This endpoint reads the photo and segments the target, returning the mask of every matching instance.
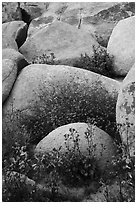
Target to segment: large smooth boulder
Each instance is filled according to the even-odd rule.
[[[78,27],[80,18],[82,19],[80,29],[91,34],[93,36],[94,36],[100,45],[107,47],[108,41],[113,29],[118,22],[123,19],[135,15],[135,3],[133,2],[81,2],[54,2],[50,3],[46,11],[42,15],[41,21],[42,19],[44,21],[49,18],[58,19],[73,26]]]
[[[117,125],[118,125],[121,138],[124,144],[128,147],[130,155],[133,156],[135,155],[135,66],[133,66],[129,72],[124,80],[121,88],[119,93],[116,108],[116,117]]]
[[[51,131],[58,127],[69,123],[80,122],[85,122],[89,121],[96,124],[111,135],[114,136],[115,132],[115,109],[119,87],[120,83],[116,81],[106,77],[83,69],[60,65],[50,65],[34,64],[26,67],[22,70],[15,83],[9,98],[3,108],[3,126],[6,125],[3,129],[5,132],[3,139],[9,138],[7,133],[9,127],[12,133],[10,135],[14,134],[17,139],[19,134],[19,136],[23,135],[22,139],[26,137],[30,138],[30,143],[36,144]]]
[[[35,58],[38,56],[43,56],[41,55],[46,54],[48,55],[52,53],[54,53],[55,57],[55,63],[58,64],[62,64],[66,65],[73,66],[76,61],[81,57],[81,54],[85,54],[86,53],[91,56],[93,55],[93,50],[92,46],[94,45],[97,48],[98,44],[93,37],[92,37],[88,34],[68,24],[59,21],[55,21],[50,25],[45,28],[41,29],[40,30],[40,31],[28,38],[27,39],[26,41],[20,49],[20,51],[30,63]]]
[[[114,56],[114,70],[116,75],[126,76],[126,75],[135,62],[135,17],[131,17],[120,21],[113,30],[113,31],[109,40],[107,48],[107,52],[111,55]]]
[[[122,3],[122,6],[120,3],[110,2],[53,2],[49,4],[49,5],[46,12],[44,12],[41,16],[36,19],[34,19],[31,23],[29,27],[29,33],[28,31],[29,36],[35,33],[49,22],[51,23],[53,20],[58,19],[63,22],[67,23],[74,26],[74,27],[78,28],[80,18],[82,18],[80,29],[88,33],[96,38],[99,43],[104,46],[107,47],[108,40],[114,27],[116,23],[117,22],[122,19],[130,16],[127,12],[126,4],[129,4],[127,3]],[[128,9],[129,10],[131,11],[130,5]]]
[[[18,73],[25,67],[29,65],[29,64],[22,54],[17,51],[13,49],[5,48],[7,49],[3,49],[2,52],[2,59],[8,59],[14,61],[15,64],[16,62],[17,69],[17,73]]]
[[[11,60],[7,59],[3,59],[5,60],[2,60],[2,101],[3,103],[8,96],[11,90],[16,78],[17,74],[17,67],[15,63]]]
[[[88,16],[83,19],[85,23],[86,22],[89,22],[93,24],[95,28],[95,32],[94,32],[97,42],[101,45],[105,47],[107,47],[109,39],[114,28],[119,21],[129,17],[135,15],[135,3],[133,2],[120,2],[114,3],[113,1],[113,5],[112,5],[107,8],[106,7],[94,15],[92,16]],[[101,1],[102,5],[104,4]],[[106,3],[111,3],[109,2],[108,2]]]
[[[106,167],[108,168],[112,165],[111,162],[115,154],[115,148],[113,139],[106,133],[102,130],[92,125],[92,126],[85,123],[72,123],[57,128],[50,133],[40,141],[37,145],[35,150],[36,154],[42,154],[50,152],[53,152],[54,150],[55,149],[61,153],[59,154],[65,154],[63,153],[68,152],[68,148],[69,146],[69,151],[71,151],[75,149],[75,153],[79,155],[79,150],[83,155],[88,156],[94,157],[97,162],[98,168],[102,171],[104,171]],[[78,143],[76,149],[75,148],[76,143]],[[77,147],[80,147],[78,152]]]
[[[42,29],[47,26],[55,20],[53,16],[43,17],[41,16],[37,18],[32,20],[29,26],[28,33],[28,37],[32,36],[33,35],[37,32],[41,30],[39,29]]]
[[[3,23],[2,26],[2,46],[3,50],[5,48],[13,48],[17,50],[18,50],[17,48],[21,46],[25,41],[27,36],[27,24],[22,21],[10,21],[12,22]],[[16,44],[17,42],[17,46]]]

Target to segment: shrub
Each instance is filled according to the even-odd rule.
[[[106,48],[107,48],[108,43],[111,33],[110,34],[110,35],[105,36],[107,37],[103,36],[102,36],[96,32],[95,35],[95,37],[98,43],[102,46]],[[106,32],[106,31],[105,30],[105,32]]]
[[[103,176],[102,179],[103,182],[102,183],[106,188],[106,200],[109,202],[118,202],[116,201],[123,202],[134,202],[135,200],[135,157],[131,157],[130,155],[129,146],[130,145],[118,144],[117,145],[118,154],[115,157],[112,162],[113,168],[107,175],[107,177]],[[120,194],[116,195],[112,192],[110,190],[108,186],[112,184],[112,180],[114,181],[115,178],[115,182],[118,184],[119,188],[119,193]],[[117,128],[119,129],[119,125]]]
[[[92,148],[92,136],[89,131],[85,132],[85,136],[88,143],[88,153],[89,154],[85,155],[80,151],[79,142],[80,138],[79,135],[75,129],[70,128],[70,133],[65,135],[64,135],[66,150],[64,153],[61,153],[61,147],[57,150],[58,149],[54,149],[50,156],[50,158],[46,162],[48,165],[50,160],[51,166],[49,165],[49,172],[54,171],[55,171],[54,174],[57,174],[62,181],[64,185],[69,186],[80,186],[89,185],[94,179],[94,181],[99,179],[100,173],[95,159],[94,156]],[[69,146],[69,141],[73,141],[73,148]],[[47,158],[47,153],[46,155],[46,160]]]
[[[55,63],[55,58],[56,58],[54,54],[55,53],[51,53],[48,55],[44,53],[42,56],[37,56],[33,58],[31,63],[34,64],[47,64],[54,65]]]
[[[85,55],[81,54],[81,58],[75,62],[74,66],[77,67],[89,70],[90,71],[103,75],[109,77],[113,77],[114,73],[113,72],[113,57],[110,57],[106,50],[105,49],[100,47],[100,46],[97,48],[96,49],[94,45],[93,47],[93,51],[94,53],[92,57],[91,57],[85,53]]]
[[[86,185],[86,193],[88,192],[87,188],[90,188],[90,182],[99,180],[100,174],[94,158],[93,153],[91,150],[92,140],[92,136],[88,130],[85,134],[88,144],[88,154],[84,155],[80,150],[79,145],[79,135],[74,129],[70,129],[70,133],[64,136],[66,146],[66,150],[65,154],[61,153],[61,147],[43,155],[33,155],[28,151],[26,146],[21,146],[16,143],[13,147],[11,155],[9,159],[3,157],[3,174],[6,175],[6,179],[5,185],[3,189],[3,201],[39,201],[39,193],[44,194],[34,189],[33,188],[33,192],[29,191],[27,186],[25,182],[24,183],[20,181],[20,177],[16,176],[14,180],[5,172],[17,172],[26,176],[31,179],[37,183],[42,182],[49,192],[45,198],[40,198],[45,200],[52,199],[49,201],[60,200],[71,200],[75,201],[75,199],[80,200],[79,195],[77,199],[76,192],[71,192],[68,190],[64,192],[62,189],[65,186],[69,188],[76,187],[78,188],[83,186],[85,188]],[[70,149],[69,146],[69,139],[72,139],[74,147]],[[85,194],[85,191],[82,192]]]
[[[36,202],[41,201],[45,202],[54,201],[81,201],[91,193],[96,193],[99,187],[104,187],[104,196],[106,197],[106,201],[111,202],[133,202],[135,199],[135,163],[134,158],[131,158],[129,152],[128,147],[118,143],[117,146],[118,152],[112,162],[113,167],[109,173],[102,175],[99,170],[94,157],[94,151],[96,147],[93,144],[92,140],[93,132],[89,124],[89,128],[85,135],[88,146],[86,155],[81,152],[79,145],[80,138],[78,132],[70,127],[69,134],[64,135],[66,151],[64,153],[61,146],[57,149],[53,149],[53,151],[45,153],[41,155],[34,155],[31,150],[26,145],[22,146],[16,142],[12,147],[11,154],[7,157],[3,157],[3,173],[5,181],[3,187],[3,201],[13,202],[36,201]],[[111,189],[114,183],[116,182],[118,186],[118,192],[114,193]],[[22,182],[22,180],[20,175],[23,175],[31,180],[28,185],[25,178]],[[73,142],[73,146],[70,147],[70,141]],[[18,172],[13,176],[10,174],[14,172]],[[32,188],[32,185],[30,189],[30,182],[34,183]]]

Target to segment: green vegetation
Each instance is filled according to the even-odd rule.
[[[114,76],[113,67],[113,58],[112,56],[110,57],[106,50],[100,46],[97,48],[96,49],[94,45],[93,47],[93,54],[94,55],[90,56],[85,53],[85,55],[81,54],[81,58],[76,61],[75,62],[73,66],[76,67],[81,68],[97,73],[108,77],[112,77]],[[42,56],[36,56],[33,58],[31,63],[34,64],[47,64],[54,65],[56,64],[55,59],[56,58],[53,52],[48,55],[44,53]]]
[[[3,176],[2,180],[3,184],[2,194],[4,202],[46,202],[77,201],[90,200],[90,194],[95,195],[103,188],[102,192],[107,202],[135,202],[135,158],[130,156],[129,145],[126,146],[121,143],[119,135],[120,131],[116,124],[114,117],[115,113],[115,103],[117,102],[107,95],[107,91],[98,89],[101,84],[95,84],[96,94],[90,95],[91,90],[88,85],[84,84],[84,90],[76,83],[71,90],[67,83],[59,87],[60,93],[56,92],[55,86],[52,86],[53,90],[46,101],[47,94],[41,88],[39,98],[42,104],[40,107],[37,103],[32,107],[28,107],[34,114],[28,117],[24,110],[24,114],[15,112],[11,114],[3,126],[3,147],[2,170]],[[86,154],[81,151],[79,144],[80,136],[75,129],[70,128],[69,134],[64,135],[65,151],[63,150],[61,145],[58,149],[54,149],[50,152],[46,152],[42,154],[34,153],[35,146],[45,136],[54,129],[65,124],[80,121],[84,122],[88,120],[89,128],[85,135],[88,145]],[[112,162],[112,167],[109,172],[101,172],[98,166],[94,155],[94,151],[96,147],[92,142],[93,133],[90,124],[96,125],[111,135],[115,141],[117,148],[117,153]],[[109,56],[105,48],[100,47],[96,48],[93,45],[93,55],[81,54],[81,57],[75,62],[74,66],[80,68],[84,69],[109,77],[113,78],[113,57]],[[101,18],[115,21],[122,18],[120,12],[114,12],[118,9],[124,11],[122,15],[128,17],[127,9],[134,16],[134,2],[125,3],[124,7],[120,4],[109,9],[109,14],[107,10],[99,13]],[[56,57],[54,53],[44,54],[40,56],[35,56],[32,60],[31,64],[47,64],[54,65],[60,62],[55,62]],[[11,20],[20,20],[19,12],[8,12],[11,6],[2,2],[3,11],[7,16],[4,21]],[[103,46],[107,45],[108,39],[104,39],[100,36],[96,34],[97,41]],[[56,12],[59,21],[67,6],[64,6]],[[127,137],[130,136],[129,129],[130,125],[127,118],[125,126]],[[92,95],[94,99],[94,107],[90,106],[90,99]],[[95,15],[92,23],[97,23],[99,16]],[[72,140],[73,146],[70,147],[69,140]],[[46,10],[50,3],[46,3]],[[98,101],[100,96],[103,101]],[[77,20],[73,18],[73,22]],[[33,8],[35,10],[40,8]],[[8,120],[10,121],[8,125]]]
[[[85,53],[85,55],[82,55],[81,53],[81,58],[75,62],[74,66],[77,67],[89,70],[90,71],[103,75],[109,77],[113,77],[114,73],[113,72],[113,58],[112,56],[111,58],[105,49],[100,47],[96,48],[93,45],[93,52],[94,52],[93,56],[90,56]]]
[[[37,56],[33,58],[31,63],[34,64],[47,64],[54,65],[55,63],[55,57],[54,53],[51,53],[48,55],[44,53],[42,56]]]
[[[102,183],[104,187],[106,190],[105,195],[107,203],[108,202],[134,202],[135,200],[135,158],[131,158],[127,150],[127,147],[123,145],[119,146],[118,148],[123,151],[117,155],[115,159],[114,158],[112,163],[113,165],[113,170],[111,170],[107,176],[107,178],[104,177],[102,180],[103,181]],[[117,185],[113,188],[116,188],[117,186],[117,191],[116,195],[115,193],[111,191],[111,186],[113,186],[112,179],[115,180],[115,183],[113,184]]]
[[[130,151],[130,143],[131,142],[127,141],[127,145],[122,144],[117,144],[117,154],[113,160],[112,163],[113,167],[111,171],[107,175],[107,177],[103,176],[104,177],[100,179],[104,182],[103,183],[104,187],[106,187],[106,192],[105,197],[106,195],[106,201],[111,202],[118,202],[116,201],[123,202],[134,202],[135,200],[135,156],[131,156]],[[108,187],[108,186],[112,184],[112,180],[115,179],[115,186],[117,183],[118,190],[118,194],[113,193]],[[127,120],[125,127],[125,128],[124,132],[126,130],[127,137],[130,137],[129,126],[130,128],[130,124]],[[117,129],[120,133],[121,132],[121,124],[117,125]]]
[[[10,157],[3,157],[3,201],[6,202],[26,202],[30,201],[37,202],[41,201],[45,202],[58,201],[58,202],[65,201],[81,201],[86,198],[92,193],[96,193],[101,186],[105,189],[104,194],[106,201],[111,202],[129,202],[134,201],[135,197],[134,191],[135,189],[135,173],[134,158],[130,157],[126,147],[122,145],[118,145],[118,152],[112,163],[113,167],[109,174],[102,174],[97,165],[94,155],[95,147],[92,142],[92,133],[93,135],[90,124],[85,136],[88,145],[87,150],[88,154],[86,155],[81,152],[79,145],[80,136],[75,129],[70,128],[70,133],[65,135],[64,134],[64,139],[66,150],[64,153],[61,146],[57,149],[53,149],[53,151],[42,154],[33,154],[31,150],[26,145],[22,146],[16,142],[10,153]],[[118,189],[117,195],[111,191],[111,185],[113,185],[113,181],[117,181]],[[73,147],[70,148],[69,144],[70,138],[73,142]]]
[[[96,163],[96,160],[94,159],[93,150],[91,147],[92,143],[92,136],[88,130],[85,134],[85,138],[87,139],[88,144],[87,153],[89,154],[85,155],[80,151],[79,144],[79,135],[74,129],[70,129],[70,134],[64,135],[64,139],[66,148],[66,151],[62,154],[61,147],[58,149],[53,149],[53,151],[42,155],[35,155],[30,152],[26,146],[21,146],[16,143],[13,147],[9,158],[5,157],[3,160],[3,174],[5,178],[5,183],[3,189],[3,201],[41,201],[41,199],[45,201],[52,201],[69,200],[73,201],[77,200],[81,200],[81,196],[85,195],[85,191],[90,193],[93,189],[90,184],[98,181],[101,175]],[[39,199],[39,193],[43,194],[43,190],[37,189],[35,183],[33,188],[29,189],[25,181],[21,181],[22,174],[26,176],[37,183],[43,183],[46,188],[47,196],[46,198],[42,196]],[[72,140],[74,145],[71,149],[69,143],[70,140]],[[82,195],[77,195],[82,188],[84,189]],[[16,172],[20,173],[14,176],[9,172]],[[73,187],[73,191],[69,190]],[[91,191],[88,190],[91,189]]]

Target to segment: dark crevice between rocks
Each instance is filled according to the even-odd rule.
[[[18,2],[18,6],[16,12],[19,16],[21,20],[25,22],[26,24],[27,22],[28,27],[29,25],[32,20],[32,18],[30,14],[24,9],[20,7],[20,2]]]
[[[26,24],[23,28],[19,29],[19,31],[17,33],[16,39],[15,40],[17,44],[18,48],[19,49],[25,42],[27,38],[28,28],[29,26]]]
[[[20,20],[25,22],[26,24],[25,26],[18,31],[17,35],[15,40],[18,46],[18,49],[23,45],[27,38],[28,29],[30,24],[33,19],[31,15],[24,9],[20,7],[20,3],[18,3],[18,6],[16,10],[16,14],[18,15]]]
[[[26,59],[22,59],[18,61],[17,64],[17,68],[18,66],[17,71],[17,77],[19,75],[22,69],[29,65],[29,64]]]

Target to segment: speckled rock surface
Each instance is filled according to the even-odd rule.
[[[129,72],[124,80],[120,91],[118,97],[116,108],[116,119],[117,123],[119,126],[119,130],[123,143],[127,145],[131,156],[134,156],[135,152],[135,66],[133,66]]]

